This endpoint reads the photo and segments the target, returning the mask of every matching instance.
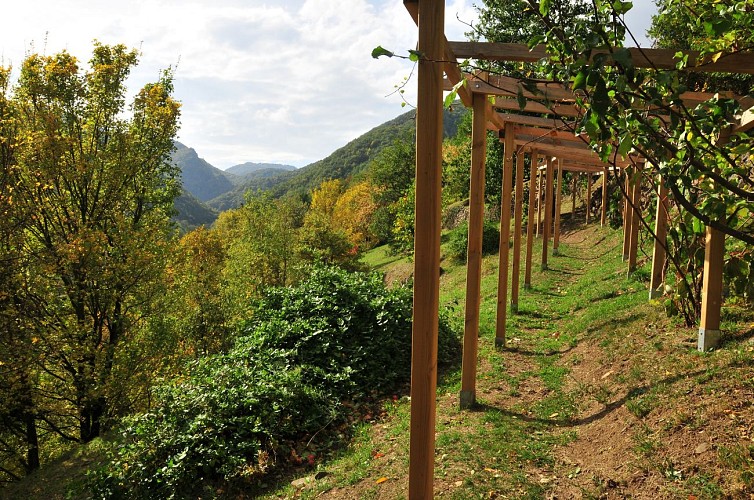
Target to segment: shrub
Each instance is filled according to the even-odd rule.
[[[468,234],[468,222],[463,222],[449,233],[449,238],[446,249],[449,257],[457,261],[462,262],[466,261],[467,256]],[[482,248],[482,254],[485,255],[495,253],[499,248],[499,240],[500,236],[499,229],[496,223],[486,220],[485,219],[483,227]]]
[[[269,289],[255,305],[255,316],[241,327],[241,336],[228,354],[211,356],[194,363],[188,379],[157,389],[155,410],[125,420],[121,440],[113,450],[110,462],[94,474],[91,484],[97,497],[164,498],[187,496],[204,480],[226,480],[263,472],[268,456],[287,456],[286,444],[307,439],[323,429],[334,428],[349,416],[347,401],[363,400],[395,390],[410,380],[411,326],[411,291],[404,288],[388,290],[378,274],[351,273],[335,268],[314,268],[309,279],[294,287]],[[459,340],[441,318],[439,346],[440,362],[454,361],[459,354]]]

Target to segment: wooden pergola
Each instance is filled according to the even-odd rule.
[[[557,255],[559,245],[562,180],[564,171],[588,173],[588,191],[594,174],[603,174],[601,223],[605,223],[606,181],[609,168],[574,130],[572,119],[580,114],[573,91],[560,83],[538,84],[538,92],[528,92],[521,82],[510,77],[480,74],[461,74],[457,59],[536,62],[547,56],[543,46],[530,50],[526,45],[447,41],[444,35],[444,0],[404,0],[404,5],[418,26],[418,90],[416,124],[416,191],[415,224],[409,495],[412,499],[432,498],[435,436],[441,216],[442,114],[443,92],[456,87],[461,101],[473,111],[466,300],[460,404],[463,409],[475,404],[481,277],[481,257],[487,129],[498,131],[504,147],[496,334],[495,345],[504,347],[509,292],[512,312],[518,307],[521,248],[523,244],[522,207],[527,202],[530,217],[526,229],[526,256],[524,264],[524,288],[531,286],[531,257],[535,228],[539,232],[539,214],[543,211],[542,242],[542,269],[547,269],[548,246],[552,232],[553,254]],[[703,284],[703,301],[698,344],[700,350],[708,350],[719,343],[724,234],[708,226]],[[633,156],[613,163],[625,176],[624,235],[623,256],[631,273],[636,267],[640,218],[640,182],[643,159]],[[659,182],[650,298],[662,288],[667,211],[667,190]],[[754,53],[739,53],[687,69],[691,70],[754,74]],[[675,69],[675,50],[649,49],[630,49],[635,67]],[[748,108],[732,132],[748,130],[754,126],[754,109],[744,100]],[[524,156],[530,155],[530,183],[528,200],[523,200]],[[708,100],[713,94],[687,93],[681,98],[690,103]],[[512,196],[516,200],[513,218],[513,256],[509,251]],[[516,97],[521,94],[528,99],[522,111]],[[510,260],[512,267],[510,291],[507,285]],[[536,209],[536,224],[531,222]],[[690,61],[699,54],[690,53]]]

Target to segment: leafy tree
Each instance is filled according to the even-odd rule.
[[[577,20],[577,32],[588,31],[589,36],[579,36],[551,20],[551,3],[530,1],[530,6],[540,13],[544,34],[532,38],[531,43],[545,42],[551,55],[542,68],[553,80],[568,83],[578,92],[577,103],[584,109],[575,131],[586,133],[593,147],[604,161],[611,162],[634,151],[647,160],[643,175],[651,182],[660,174],[678,207],[692,216],[691,228],[698,235],[707,224],[749,247],[754,244],[754,174],[750,158],[750,136],[746,133],[728,134],[734,118],[741,110],[735,100],[719,95],[697,104],[685,104],[681,95],[690,89],[683,70],[697,61],[679,56],[675,72],[635,68],[630,52],[622,46],[627,31],[621,17],[631,8],[631,2],[622,2],[595,4],[594,13]],[[722,2],[705,1],[694,5],[691,16],[672,18],[691,34],[692,46],[714,59],[754,46],[754,32],[750,29],[754,14],[744,3],[727,0]],[[696,258],[688,260],[683,257],[685,248],[671,246],[669,256],[680,281],[679,288],[691,304],[685,315],[687,323],[693,323],[700,299],[693,282],[701,273]],[[678,1],[668,1],[665,9],[683,9],[688,4]],[[610,53],[590,57],[595,49],[605,50]]]
[[[273,286],[284,286],[297,281],[297,267],[299,260],[297,253],[304,210],[303,203],[291,197],[275,199],[268,193],[258,194],[249,192],[246,196],[246,203],[242,208],[223,212],[215,225],[226,247],[227,259],[223,273],[223,280],[228,284],[225,294],[231,318],[236,319],[244,318],[249,311],[250,300],[258,296],[265,288]]]
[[[304,218],[304,222],[301,232],[301,243],[299,251],[303,259],[312,264],[338,265],[347,268],[354,269],[358,268],[359,247],[351,241],[349,232],[345,226],[337,224],[334,219],[337,203],[343,188],[342,182],[338,180],[327,180],[312,192],[312,201],[309,209]]]
[[[374,197],[376,190],[368,181],[362,181],[354,184],[344,191],[337,201],[333,210],[332,219],[335,226],[344,230],[348,236],[350,242],[357,247],[370,247],[375,240],[371,230],[373,215],[377,207]]]
[[[172,74],[165,71],[157,82],[145,86],[135,97],[128,114],[125,110],[125,81],[137,60],[136,52],[121,46],[95,45],[89,70],[84,72],[75,58],[65,52],[51,56],[29,55],[22,65],[19,82],[1,108],[0,123],[13,123],[14,136],[3,125],[0,145],[12,144],[12,156],[3,158],[3,170],[13,172],[13,209],[7,222],[24,235],[9,245],[23,260],[30,275],[26,297],[34,300],[32,341],[39,354],[32,384],[40,396],[35,417],[48,429],[68,439],[88,441],[99,435],[117,397],[112,376],[118,352],[129,342],[133,328],[148,308],[164,265],[165,243],[170,230],[169,215],[177,189],[176,172],[169,161],[179,114],[179,104],[172,99]]]

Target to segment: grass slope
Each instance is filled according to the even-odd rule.
[[[483,265],[481,323],[477,394],[479,405],[472,411],[459,411],[460,366],[443,374],[438,384],[435,471],[435,496],[457,499],[486,498],[750,498],[754,487],[754,311],[733,307],[724,308],[724,344],[716,353],[698,353],[695,348],[696,332],[667,319],[659,305],[646,302],[647,263],[630,279],[620,258],[620,234],[605,227],[575,225],[563,232],[559,256],[549,258],[549,271],[539,270],[541,239],[535,243],[532,289],[521,291],[518,314],[508,314],[508,349],[494,348],[497,271],[497,255],[485,257]],[[317,458],[317,463],[294,468],[279,478],[268,477],[262,487],[267,498],[406,498],[407,492],[410,403],[406,395],[398,394],[376,411],[363,417],[351,446]],[[0,498],[65,498],[64,477],[80,478],[95,452],[55,464],[7,490],[0,490]],[[466,267],[444,260],[441,281],[441,304],[451,307],[457,327],[462,328]],[[412,263],[375,248],[365,259],[397,282],[409,278]],[[217,491],[217,497],[257,498],[259,491]]]
[[[473,411],[459,411],[460,369],[445,373],[438,384],[435,474],[435,497],[462,498],[575,498],[748,498],[754,490],[754,377],[753,312],[731,307],[725,309],[727,337],[721,350],[703,355],[695,350],[696,333],[669,320],[658,305],[647,303],[646,266],[629,280],[620,257],[620,233],[605,228],[579,225],[562,234],[561,255],[549,259],[550,271],[539,271],[541,240],[535,245],[532,289],[521,292],[518,314],[508,314],[508,349],[494,349],[497,255],[484,258],[477,396],[479,404]],[[382,415],[362,426],[352,447],[332,461],[318,465],[319,480],[310,474],[295,486],[283,485],[272,496],[312,498],[405,498],[407,493],[409,402],[406,396],[385,404]],[[458,325],[462,325],[466,267],[442,262],[441,303],[454,307]],[[388,271],[409,263],[392,259],[378,249],[366,258]]]

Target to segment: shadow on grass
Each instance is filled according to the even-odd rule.
[[[562,355],[567,353],[576,347],[576,345],[569,345],[568,347],[562,350],[550,350],[544,351],[530,350],[521,348],[513,347],[507,347],[504,349],[505,351],[526,356],[549,356]]]
[[[628,400],[649,392],[654,386],[670,385],[702,375],[707,370],[696,370],[696,371],[684,373],[667,377],[658,381],[652,385],[643,385],[632,388],[620,398],[604,405],[602,409],[590,415],[580,418],[573,419],[563,418],[545,418],[533,416],[528,413],[517,412],[506,408],[499,407],[482,402],[477,402],[471,409],[471,411],[480,412],[499,412],[507,416],[526,422],[536,423],[558,427],[578,427],[592,423],[605,417],[620,407],[625,405]],[[732,363],[728,365],[733,368],[736,363]]]

